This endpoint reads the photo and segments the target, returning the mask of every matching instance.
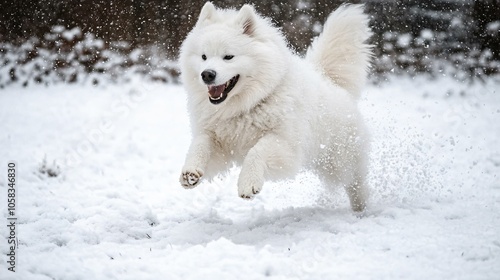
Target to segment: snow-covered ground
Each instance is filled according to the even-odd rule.
[[[237,196],[237,167],[227,177],[204,183],[193,190],[184,190],[177,181],[190,138],[184,91],[181,86],[147,83],[137,80],[128,84],[100,87],[67,85],[53,86],[11,87],[0,90],[0,225],[0,279],[258,279],[262,278],[277,279],[499,279],[500,268],[500,81],[488,80],[486,84],[456,82],[446,78],[435,80],[398,77],[379,86],[367,86],[360,106],[372,131],[373,142],[369,183],[372,190],[370,206],[364,215],[358,216],[350,210],[346,196],[341,190],[331,193],[324,191],[316,178],[306,172],[287,182],[266,183],[262,192],[252,201],[244,201]],[[7,163],[12,160],[17,163],[17,236],[19,241],[15,274],[7,270],[8,237],[7,218]]]

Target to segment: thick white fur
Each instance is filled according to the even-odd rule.
[[[363,12],[363,5],[343,5],[334,12],[328,18],[324,26],[323,35],[314,40],[306,55],[306,59],[318,66],[320,71],[324,71],[336,84],[347,89],[352,94],[357,95],[365,83],[367,70],[370,64],[369,62],[372,54],[372,47],[365,42],[372,34],[371,30],[368,26],[369,19]],[[333,46],[335,47],[334,51],[329,51]]]
[[[366,77],[366,70],[369,64],[370,48],[365,42],[370,35],[367,16],[362,13],[362,6],[356,5],[343,6],[331,14],[325,25],[324,32],[314,42],[305,59],[299,58],[290,51],[281,33],[266,19],[257,14],[251,6],[245,5],[239,10],[218,10],[208,1],[203,8],[196,25],[182,44],[180,58],[181,76],[188,95],[188,107],[192,129],[192,141],[180,178],[181,184],[188,189],[194,187],[204,178],[209,178],[226,171],[235,163],[242,166],[238,184],[238,194],[247,199],[260,192],[265,181],[292,177],[303,168],[314,170],[326,185],[341,185],[345,187],[354,211],[365,209],[367,194],[365,183],[367,148],[367,134],[357,107],[357,97]],[[239,73],[240,79],[222,103],[215,105],[209,102],[207,85],[202,81],[201,73],[208,68],[217,72],[215,85],[223,84]],[[223,59],[225,55],[235,56],[230,60]]]

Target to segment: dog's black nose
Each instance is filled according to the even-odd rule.
[[[216,72],[213,70],[209,70],[211,69],[207,70],[206,70],[201,73],[202,80],[207,84],[209,84],[213,82],[215,80],[216,76]]]

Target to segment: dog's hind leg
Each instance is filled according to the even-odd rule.
[[[268,134],[259,140],[256,145],[249,150],[243,162],[241,171],[238,182],[238,192],[239,196],[245,199],[250,199],[261,191],[263,185],[265,180],[268,176],[276,178],[289,176],[297,172],[300,159],[298,155],[297,148],[295,148],[286,141],[272,134]]]
[[[345,189],[349,198],[351,207],[353,211],[360,212],[366,209],[367,192],[364,185],[364,179],[360,176],[355,176],[354,180],[349,184],[345,186]]]
[[[349,161],[351,164],[340,164],[331,160],[331,158],[321,160],[317,162],[317,173],[323,183],[326,187],[341,186],[343,186],[349,199],[352,210],[358,212],[362,211],[366,209],[366,202],[368,198],[368,192],[365,183],[365,167],[363,166],[364,162],[359,163],[360,158],[356,157],[352,157]],[[352,164],[358,162],[357,164],[353,165]]]

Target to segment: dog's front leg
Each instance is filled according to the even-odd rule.
[[[212,150],[212,141],[211,137],[205,134],[201,134],[193,137],[193,140],[190,146],[180,178],[181,185],[185,188],[194,188],[200,181],[210,157]]]
[[[273,134],[269,134],[260,139],[255,146],[250,149],[243,162],[241,171],[238,182],[238,192],[239,196],[245,199],[251,199],[256,194],[260,192],[264,183],[266,175],[273,174],[277,174],[282,175],[296,172],[298,160],[296,150],[288,142]]]

